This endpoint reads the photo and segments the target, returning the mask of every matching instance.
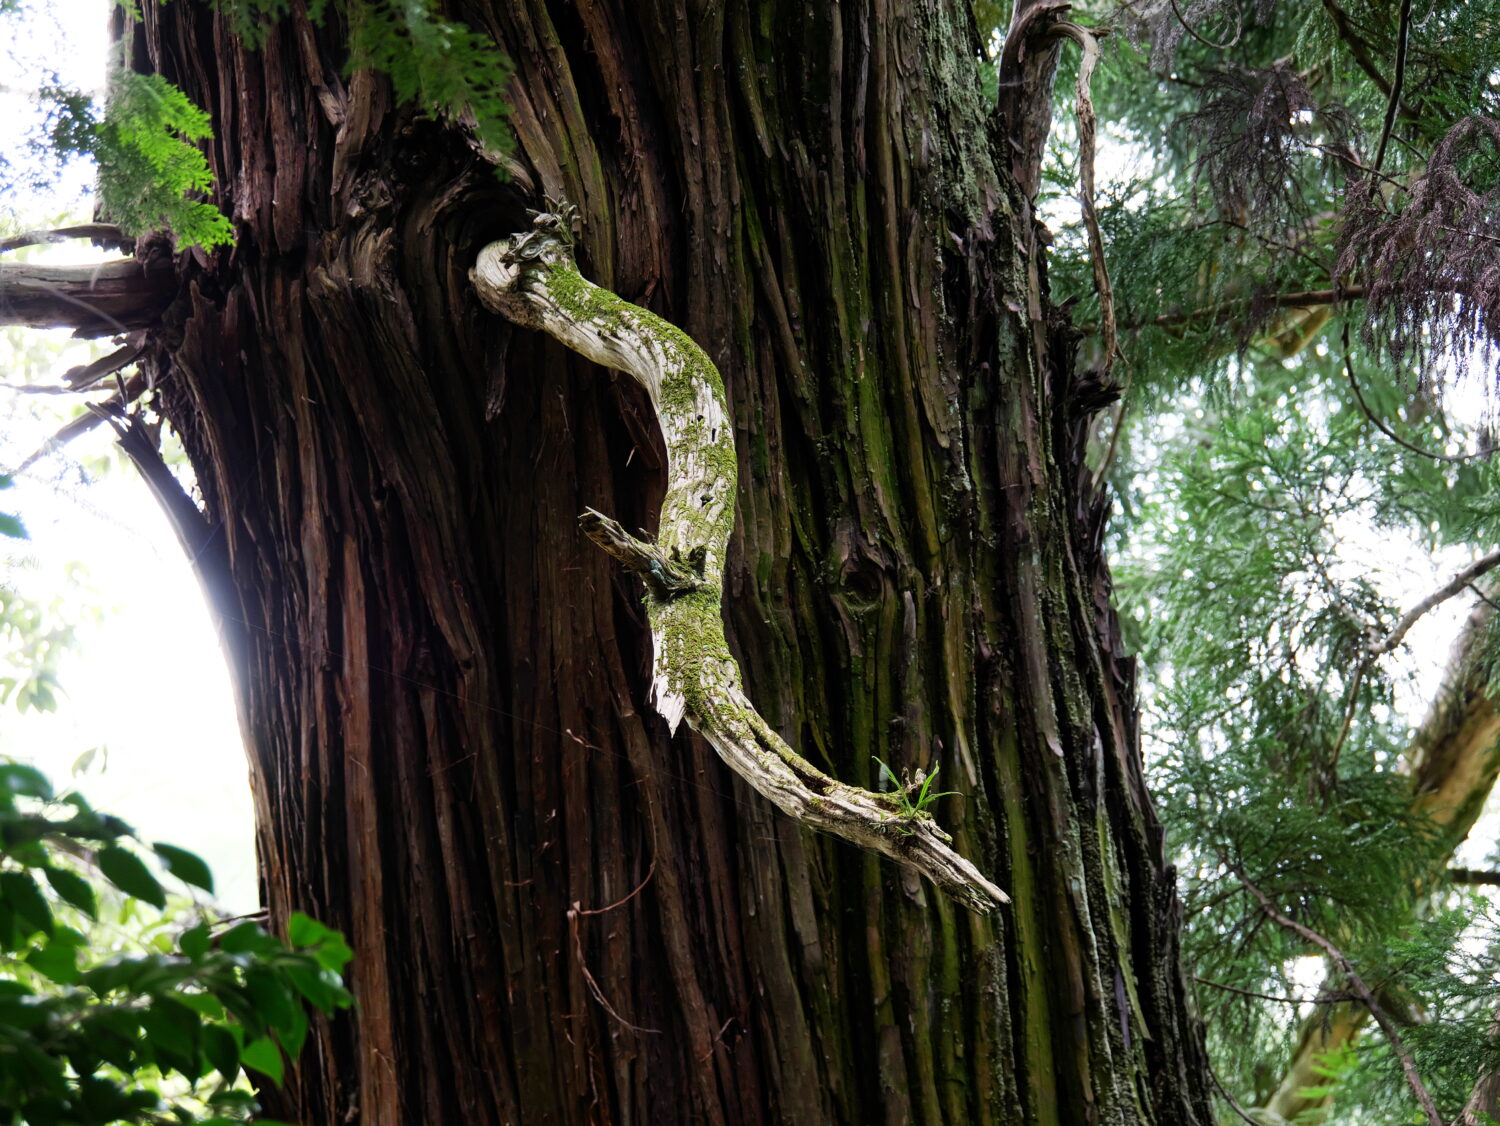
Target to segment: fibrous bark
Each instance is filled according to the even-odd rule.
[[[0,256],[0,324],[40,328],[72,328],[78,336],[104,336],[155,325],[176,289],[171,260],[157,258],[146,261],[127,259],[86,266],[50,266],[8,262]]]
[[[583,280],[571,257],[573,206],[557,206],[537,216],[533,230],[484,248],[471,275],[485,304],[518,323],[542,330],[600,365],[629,373],[646,390],[665,440],[667,485],[655,544],[629,537],[614,521],[590,510],[581,521],[588,535],[642,578],[647,588],[654,657],[653,701],[673,733],[684,718],[752,788],[800,822],[890,857],[931,879],[938,887],[978,912],[990,912],[1010,899],[949,846],[952,838],[902,790],[899,798],[840,783],[791,749],[745,697],[739,666],[728,647],[722,624],[721,582],[734,515],[737,462],[722,380],[712,362],[692,340],[664,320]]]
[[[176,300],[151,333],[143,361],[197,471],[217,576],[213,584],[252,760],[264,888],[273,919],[303,909],[349,932],[359,1019],[317,1027],[284,1093],[266,1093],[272,1116],[311,1123],[794,1123],[1195,1124],[1209,1122],[1201,1048],[1177,964],[1175,891],[1139,767],[1131,664],[1122,657],[1100,546],[1105,501],[1092,491],[1081,454],[1102,381],[1071,366],[1076,337],[1050,303],[1031,199],[1060,5],[1022,5],[1026,98],[1010,80],[1002,115],[980,96],[977,34],[962,0],[705,5],[689,0],[475,0],[450,7],[513,60],[514,180],[502,187],[462,129],[397,107],[379,78],[343,74],[343,30],[291,15],[252,53],[206,7],[146,4],[128,43],[134,66],[164,74],[214,115],[211,161],[239,239],[234,249],[178,261]],[[580,266],[603,287],[681,327],[722,371],[738,484],[721,502],[738,517],[722,557],[726,642],[768,727],[825,775],[872,790],[878,756],[901,774],[940,767],[954,848],[1010,893],[1013,904],[985,918],[956,907],[906,870],[796,826],[725,769],[697,735],[671,731],[649,708],[654,659],[636,582],[578,532],[576,513],[593,508],[631,529],[652,526],[674,472],[644,391],[484,309],[468,278],[481,248],[516,231],[544,192],[581,206]],[[643,538],[594,525],[611,542]]]

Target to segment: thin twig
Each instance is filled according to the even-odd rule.
[[[574,943],[577,964],[591,993],[602,1008],[618,1023],[636,1033],[660,1034],[662,1030],[636,1025],[622,1017],[610,1003],[587,966],[584,956],[577,922],[580,912],[580,906],[576,901],[567,913]]]
[[[1348,957],[1320,933],[1278,911],[1267,896],[1236,866],[1229,864],[1231,869],[1244,887],[1258,902],[1268,918],[1322,949],[1346,976],[1351,986],[1382,1030],[1392,1051],[1400,1061],[1407,1083],[1423,1110],[1430,1126],[1444,1126],[1444,1122],[1393,1022],[1377,1000],[1373,992],[1356,971]]]
[[[1497,603],[1491,598],[1477,585],[1471,585],[1470,590],[1478,599],[1486,604],[1493,610],[1500,610],[1500,603]]]
[[[1452,883],[1462,885],[1481,886],[1500,885],[1500,871],[1492,870],[1480,870],[1460,868],[1449,868],[1446,874]]]
[[[52,244],[75,239],[87,239],[113,246],[133,245],[135,240],[125,236],[118,226],[111,224],[84,224],[48,230],[31,231],[0,239],[0,254],[36,245]]]
[[[1205,37],[1195,30],[1187,21],[1176,0],[1170,0],[1172,11],[1181,27],[1193,38],[1202,44],[1216,51],[1226,51],[1237,45],[1241,38],[1243,31],[1243,21],[1236,13],[1236,29],[1233,39],[1224,44],[1215,43]]]
[[[1346,376],[1360,408],[1366,417],[1379,431],[1402,447],[1413,453],[1432,460],[1447,463],[1462,463],[1476,457],[1489,457],[1489,451],[1454,455],[1427,450],[1401,437],[1375,414],[1364,397],[1353,367],[1347,319],[1342,327],[1343,364]]]
[[[1238,1103],[1228,1092],[1211,1066],[1209,1066],[1209,1075],[1215,1087],[1220,1095],[1233,1112],[1244,1122],[1252,1126],[1263,1126],[1253,1119],[1240,1107]]]
[[[651,858],[648,870],[638,885],[626,895],[605,907],[589,909],[582,909],[579,903],[574,903],[574,908],[580,916],[594,916],[606,914],[626,904],[642,892],[653,878],[656,870],[656,856],[657,852],[656,835],[656,824],[654,808],[648,804],[648,809],[652,809],[652,816],[648,821],[651,831]],[[579,743],[584,744],[569,728],[565,733]]]
[[[1323,7],[1330,17],[1336,31],[1341,39],[1349,49],[1356,62],[1383,94],[1390,95],[1391,85],[1375,64],[1374,56],[1369,44],[1354,27],[1352,20],[1333,0],[1323,0]]]
[[[50,455],[64,445],[97,428],[104,420],[108,413],[121,411],[149,388],[145,375],[137,373],[123,387],[124,395],[116,394],[100,402],[91,402],[86,405],[90,408],[66,423],[11,471],[11,475],[18,475],[27,471],[38,462]]]
[[[1368,669],[1373,662],[1397,648],[1410,630],[1421,617],[1441,603],[1472,586],[1475,580],[1500,565],[1500,549],[1472,563],[1446,584],[1411,608],[1384,637],[1369,644],[1353,673],[1347,694],[1344,716],[1339,733],[1327,757],[1327,769],[1331,773],[1337,765],[1338,757],[1350,734],[1358,702],[1358,693]]]
[[[1350,286],[1339,289],[1301,291],[1230,299],[1194,309],[1158,315],[1153,318],[1126,322],[1121,326],[1125,331],[1151,327],[1170,328],[1189,324],[1204,319],[1222,320],[1226,314],[1238,314],[1256,302],[1271,308],[1318,308],[1364,298],[1367,290],[1362,286]],[[1098,332],[1097,325],[1083,325],[1079,328],[1086,333]]]
[[[1374,162],[1374,167],[1378,172],[1381,168],[1399,108],[1406,66],[1411,20],[1412,0],[1402,0],[1399,18],[1396,67],[1391,87],[1381,134]]]
[[[1248,997],[1282,1004],[1299,1006],[1307,1004],[1324,1005],[1342,1003],[1350,999],[1348,994],[1324,994],[1311,998],[1278,996],[1246,989],[1200,976],[1194,974],[1194,981],[1220,990]]]
[[[63,395],[76,393],[74,388],[52,384],[16,384],[5,382],[0,382],[0,389],[19,394],[52,395]]]
[[[1411,608],[1396,624],[1386,636],[1369,650],[1369,656],[1374,659],[1393,651],[1402,641],[1407,633],[1424,614],[1448,599],[1460,593],[1477,579],[1500,565],[1500,549],[1475,561],[1458,573],[1455,577]]]

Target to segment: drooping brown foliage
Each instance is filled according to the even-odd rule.
[[[1493,359],[1500,347],[1500,120],[1471,115],[1458,121],[1432,150],[1424,170],[1403,186],[1369,175],[1351,184],[1343,218],[1337,270],[1365,284],[1369,309],[1365,336],[1371,347],[1387,351],[1399,363],[1415,365],[1425,377],[1436,363],[1461,364],[1470,358]]]

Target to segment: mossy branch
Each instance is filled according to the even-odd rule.
[[[925,812],[911,813],[911,802],[841,783],[818,770],[781,739],[745,696],[739,667],[727,647],[721,613],[722,575],[733,525],[737,461],[722,378],[706,354],[680,328],[582,279],[572,259],[573,208],[558,204],[537,215],[533,230],[486,246],[470,274],[484,305],[520,325],[541,329],[598,364],[626,372],[647,390],[661,426],[667,453],[667,485],[655,545],[627,534],[616,522],[590,509],[580,520],[587,535],[644,580],[653,636],[655,705],[673,730],[685,719],[751,787],[803,824],[886,855],[932,880],[940,889],[977,912],[988,913],[1010,900],[951,846],[951,839]]]

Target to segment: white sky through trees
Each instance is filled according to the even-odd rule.
[[[59,601],[63,618],[81,618],[77,651],[64,662],[58,712],[19,714],[11,704],[0,709],[0,753],[37,762],[60,788],[76,786],[97,806],[133,823],[145,839],[166,841],[201,853],[213,868],[222,908],[233,914],[258,906],[247,770],[223,657],[192,571],[163,515],[132,469],[117,460],[108,431],[91,434],[39,465],[5,495],[5,508],[20,513],[32,538],[0,546],[0,583],[35,601]],[[21,33],[0,44],[0,151],[17,160],[36,112],[25,92],[48,80],[47,69],[55,70],[64,84],[92,91],[103,84],[110,0],[58,0],[32,4]],[[93,356],[95,345],[70,341],[66,332],[46,333],[14,328],[0,331],[0,384],[56,382],[64,370]],[[14,467],[80,407],[73,398],[21,394],[0,386],[0,468]],[[0,220],[30,227],[90,219],[92,169],[72,168],[53,191],[0,201]],[[84,241],[45,250],[46,261],[98,261],[101,251]],[[70,777],[76,760],[94,747],[104,747],[83,775]]]

